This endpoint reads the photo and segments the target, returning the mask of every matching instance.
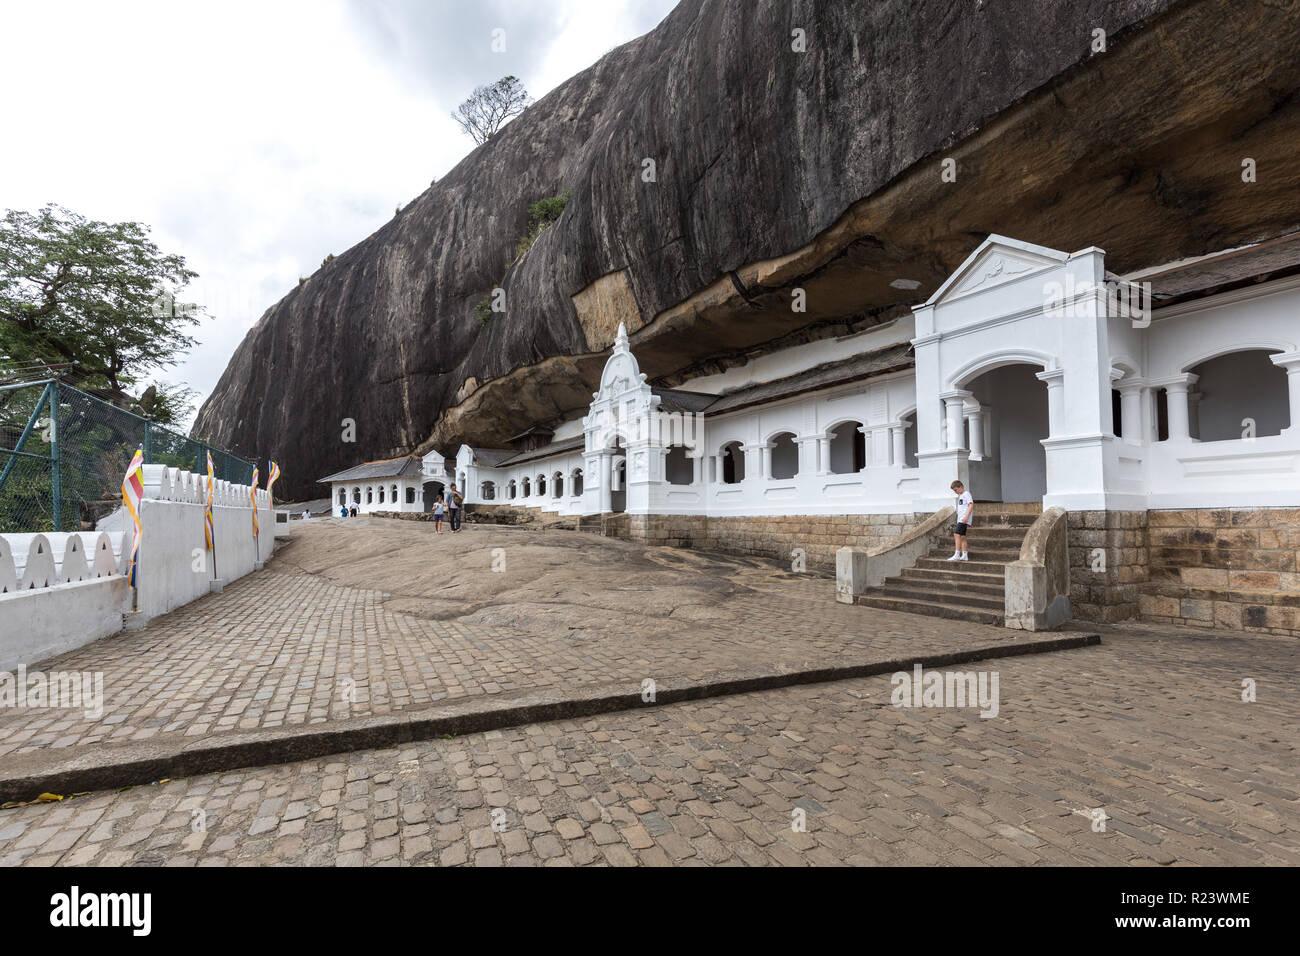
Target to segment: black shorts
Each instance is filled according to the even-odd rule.
[[[968,529],[968,524],[963,522],[958,522],[955,526],[954,533],[959,536],[966,536]]]

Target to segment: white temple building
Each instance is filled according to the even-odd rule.
[[[720,515],[870,514],[928,512],[950,500],[949,483],[962,478],[980,501],[1055,504],[1074,511],[1279,506],[1300,502],[1300,276],[1149,310],[1138,277],[1108,277],[1103,251],[1093,247],[1069,254],[993,235],[908,319],[852,336],[796,346],[672,390],[652,387],[640,372],[622,327],[586,417],[557,426],[548,443],[520,450],[461,447],[455,460],[470,502],[505,503],[576,515],[607,513]]]

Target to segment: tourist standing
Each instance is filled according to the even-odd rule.
[[[442,534],[442,522],[446,508],[442,495],[438,495],[435,500],[433,511],[433,518],[435,525],[435,534]]]
[[[950,485],[951,489],[956,495],[956,512],[957,522],[954,527],[954,553],[947,561],[968,561],[967,538],[967,532],[972,522],[974,503],[972,495],[967,491],[961,481],[957,480]]]
[[[447,505],[449,517],[450,530],[454,533],[458,533],[461,528],[461,505],[463,501],[463,495],[458,491],[454,481],[450,486]]]

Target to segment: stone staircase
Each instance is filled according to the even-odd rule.
[[[1041,513],[1041,505],[1009,505],[977,502],[974,526],[968,536],[969,561],[952,563],[946,559],[952,554],[951,534],[945,537],[944,542],[897,576],[886,579],[883,585],[855,597],[853,602],[866,606],[997,626],[1005,625],[1005,600],[1004,579],[1006,565],[1019,559],[1022,542],[1030,527]]]

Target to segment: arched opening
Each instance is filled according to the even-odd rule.
[[[507,482],[506,490],[507,500],[515,500],[517,496],[517,486],[515,480],[512,479]]]
[[[611,493],[611,511],[615,513],[623,513],[626,509],[626,457],[618,457],[612,466],[613,478],[613,487]]]
[[[741,443],[737,440],[724,445],[721,452],[722,474],[722,484],[735,484],[744,480],[745,474],[745,463]]]
[[[405,495],[406,504],[411,505],[415,504],[416,500],[416,489],[412,486],[408,485],[406,489],[406,497]]]
[[[378,503],[383,504],[385,501],[385,490],[384,486],[380,486],[378,490]]]
[[[529,478],[526,477],[522,479],[521,486],[521,494],[524,499],[528,498],[531,494],[531,486]]]
[[[362,493],[360,487],[355,487],[353,491],[353,503],[359,505],[362,503]]]
[[[539,497],[544,497],[546,493],[547,483],[546,475],[538,475],[536,481],[536,495]]]
[[[665,476],[669,484],[676,485],[689,485],[693,483],[694,477],[694,467],[685,447],[681,445],[674,445],[669,448],[665,460]]]
[[[424,483],[423,487],[422,510],[425,512],[432,512],[436,498],[444,493],[444,484],[440,481],[430,481]]]
[[[347,502],[347,490],[344,488],[340,488],[337,497],[339,506],[346,506]]]
[[[572,473],[570,483],[571,493],[574,497],[583,495],[583,472],[581,468],[575,468]]]
[[[559,499],[563,497],[563,473],[556,471],[552,477],[552,498]]]
[[[903,467],[912,468],[918,467],[917,453],[918,449],[917,434],[917,415],[915,409],[900,419],[904,430],[904,438],[903,442],[904,448],[903,461],[894,463]]]
[[[1189,430],[1192,437],[1204,442],[1211,442],[1277,435],[1290,426],[1289,391],[1286,371],[1269,360],[1271,351],[1249,350],[1223,354],[1203,362],[1189,370],[1198,376],[1189,408]]]
[[[776,435],[771,439],[771,478],[778,480],[793,479],[798,472],[799,460],[798,447],[793,433],[784,432]]]
[[[369,505],[374,503],[375,494],[374,493],[374,486],[367,486],[365,494],[365,503]]]
[[[982,407],[987,426],[984,460],[970,462],[970,491],[977,500],[1012,502],[1039,502],[1046,493],[1046,456],[1042,441],[1049,437],[1047,385],[1036,377],[1042,368],[1022,362],[995,367],[960,387],[971,391]]]
[[[395,504],[399,502],[398,489],[397,485],[390,485],[390,502]]]
[[[866,453],[865,436],[861,431],[862,423],[857,421],[847,421],[835,426],[829,433],[829,472],[836,474],[854,473],[862,470],[866,463]]]
[[[495,500],[495,483],[489,480],[483,480],[480,486],[480,496],[483,500],[488,501]]]

